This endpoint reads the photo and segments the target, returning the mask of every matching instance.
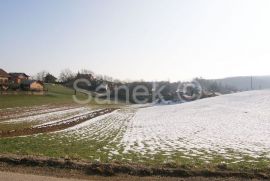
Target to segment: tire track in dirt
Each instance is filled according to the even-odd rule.
[[[75,116],[69,119],[68,119],[58,122],[50,124],[39,126],[28,128],[20,129],[16,130],[0,131],[0,138],[6,137],[10,137],[23,136],[36,134],[43,133],[53,132],[58,131],[69,128],[84,122],[90,119],[92,119],[99,116],[110,113],[118,109],[116,108],[105,108],[107,109],[103,109],[92,112],[85,115]]]

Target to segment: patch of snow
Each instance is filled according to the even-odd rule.
[[[125,146],[125,153],[132,151],[143,153],[148,153],[148,150],[153,150],[153,152],[158,152],[162,151],[166,152],[184,150],[187,154],[191,151],[197,151],[192,153],[194,156],[206,153],[215,153],[230,154],[231,150],[247,154],[254,157],[270,152],[270,90],[264,90],[262,91],[255,91],[245,92],[204,99],[183,104],[149,107],[139,109],[133,118],[127,123],[127,128],[121,141],[121,145]]]
[[[49,110],[52,112],[44,113],[41,112],[41,113],[37,115],[25,117],[12,119],[7,121],[3,121],[2,123],[12,123],[25,122],[29,123],[30,122],[45,122],[45,124],[52,121],[58,121],[58,119],[66,117],[66,115],[69,115],[84,114],[88,112],[89,112],[89,108],[82,107],[80,108],[57,108]],[[46,111],[48,111],[47,109]]]

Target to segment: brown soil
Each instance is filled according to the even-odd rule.
[[[120,176],[130,177],[151,178],[164,178],[172,180],[175,178],[186,178],[182,180],[188,180],[191,178],[195,178],[201,180],[211,180],[229,180],[233,178],[233,180],[261,179],[270,180],[270,175],[268,171],[263,173],[259,171],[249,172],[237,172],[226,170],[196,170],[180,168],[156,167],[148,167],[140,165],[126,165],[114,163],[110,164],[92,163],[84,161],[77,161],[62,159],[57,159],[42,157],[36,157],[9,155],[2,155],[0,158],[0,165],[4,165],[0,169],[10,171],[15,168],[19,168],[22,170],[26,169],[47,171],[45,172],[49,173],[55,171],[56,176],[69,176],[67,177],[76,176],[73,178],[86,178],[90,176],[97,175],[106,177],[110,176],[110,178],[116,178]]]
[[[52,132],[57,131],[71,127],[84,122],[90,119],[92,119],[101,115],[107,114],[117,109],[115,108],[107,108],[105,109],[104,109],[89,113],[89,114],[82,116],[76,116],[70,119],[69,119],[59,122],[38,127],[34,127],[21,129],[16,130],[0,131],[0,138],[6,137],[10,137],[21,136],[30,135],[34,134]]]

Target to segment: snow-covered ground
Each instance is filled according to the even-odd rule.
[[[36,115],[40,115],[43,114],[56,112],[71,109],[75,107],[68,106],[64,106],[58,107],[58,106],[40,105],[42,106],[24,107],[7,108],[0,110],[0,120],[12,120],[24,117],[28,117]]]
[[[66,115],[71,115],[84,114],[89,112],[89,109],[87,108],[74,108],[62,109],[58,108],[56,109],[52,110],[54,111],[44,113],[42,112],[37,115],[30,116],[26,117],[11,119],[7,121],[2,121],[2,123],[9,123],[26,122],[32,122],[34,121],[39,122],[44,122],[48,123],[48,121],[53,120],[59,119],[68,116]]]
[[[195,156],[204,155],[207,153],[228,155],[228,160],[231,156],[232,152],[242,153],[253,157],[257,157],[262,155],[270,157],[270,90],[265,90],[261,91],[253,91],[234,94],[200,100],[183,104],[161,106],[157,106],[139,109],[131,120],[127,123],[127,128],[121,141],[121,145],[125,145],[125,152],[153,153],[162,152],[167,154],[177,151],[189,154],[191,153]]]
[[[70,128],[44,135],[39,135],[44,141],[54,141],[62,147],[69,150],[73,143],[79,147],[73,148],[78,153],[84,150],[89,150],[89,158],[99,159],[101,153],[103,158],[113,158],[118,157],[122,159],[133,161],[153,159],[160,159],[164,162],[180,158],[195,160],[194,158],[208,162],[216,158],[221,156],[232,163],[247,160],[258,161],[257,157],[270,158],[270,90],[264,90],[262,91],[253,91],[215,97],[181,104],[167,105],[138,105],[126,106],[107,114],[101,115]],[[92,113],[93,109],[85,107],[74,107],[61,110],[55,110],[52,112],[42,112],[42,114],[3,121],[7,124],[24,123],[34,122],[38,126],[45,126],[48,124],[55,124],[79,116],[84,116]]]
[[[70,123],[70,122],[85,118],[95,111],[97,111],[96,109],[92,109],[88,107],[73,107],[69,106],[69,107],[62,106],[62,107],[49,108],[45,109],[38,109],[34,112],[32,108],[27,108],[27,110],[21,114],[16,114],[22,116],[22,117],[15,118],[15,116],[14,115],[12,119],[2,120],[1,119],[0,125],[0,129],[7,130],[14,130],[18,129],[29,128],[29,127],[34,128],[49,127],[57,125]],[[25,116],[25,115],[29,114],[29,116]]]

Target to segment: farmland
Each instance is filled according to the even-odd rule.
[[[250,171],[254,168],[268,171],[270,160],[270,141],[269,137],[270,131],[270,91],[265,91],[254,91],[235,94],[200,100],[183,104],[167,105],[119,105],[110,110],[105,106],[87,105],[83,106],[70,104],[54,105],[43,104],[35,107],[3,108],[0,111],[1,118],[0,123],[0,153],[8,154],[44,156],[57,158],[82,159],[94,162],[106,163],[139,164],[147,166],[156,166],[165,165],[173,167],[180,167],[202,169],[215,169],[222,165],[226,165],[226,169],[238,171]],[[70,125],[53,129],[47,129],[41,132],[28,132],[24,130],[51,127],[56,125]]]
[[[54,105],[58,105],[60,106],[69,104],[74,104],[72,97],[73,94],[74,96],[74,90],[65,87],[61,85],[55,84],[45,84],[45,89],[48,90],[45,94],[46,95],[26,95],[22,93],[24,92],[19,92],[15,95],[9,95],[1,96],[0,94],[0,100],[1,104],[0,105],[0,109],[3,108],[12,108],[16,107],[19,108],[24,107],[35,106]],[[80,99],[85,99],[87,95],[80,93],[79,92],[76,96]]]

